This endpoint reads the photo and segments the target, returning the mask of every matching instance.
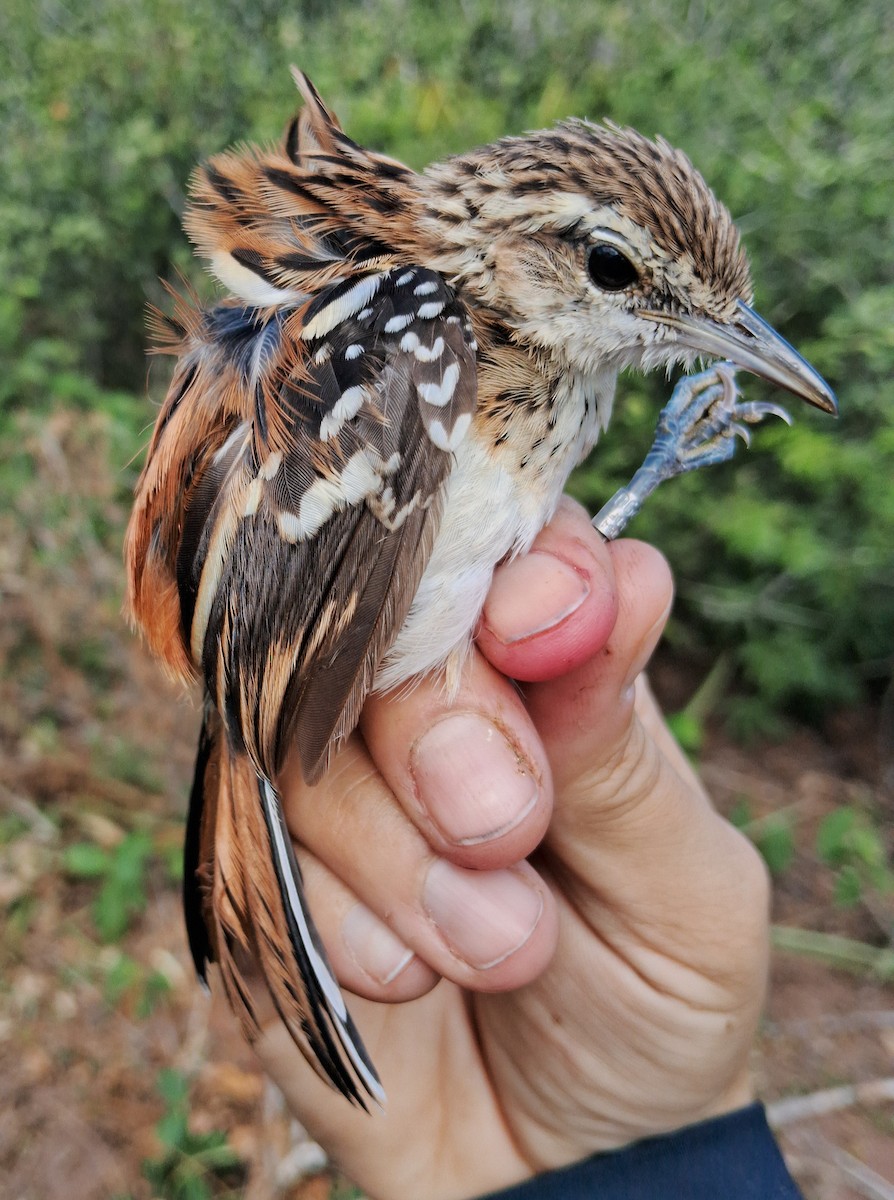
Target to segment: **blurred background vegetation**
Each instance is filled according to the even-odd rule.
[[[613,118],[683,146],[736,216],[752,258],[759,310],[810,358],[840,394],[842,417],[838,424],[798,409],[795,430],[763,428],[747,461],[680,482],[651,503],[635,531],[662,546],[677,572],[680,596],[673,640],[706,661],[722,650],[734,690],[725,707],[741,733],[877,695],[890,677],[894,630],[894,404],[894,207],[891,183],[894,27],[887,5],[834,1],[724,4],[702,0],[539,5],[488,0],[381,0],[344,4],[224,0],[94,0],[86,5],[8,0],[1,62],[0,223],[0,387],[3,502],[12,506],[31,469],[22,431],[59,408],[102,414],[122,497],[131,485],[147,421],[144,307],[162,298],[159,279],[198,274],[179,224],[186,184],[194,161],[241,139],[273,141],[296,105],[287,65],[306,68],[355,138],[420,167],[438,156],[571,114]],[[576,487],[595,506],[637,465],[668,387],[660,380],[626,383],[615,426]],[[155,399],[164,387],[164,366],[151,379]]]
[[[275,141],[298,103],[287,66],[305,68],[355,139],[420,167],[440,156],[573,114],[627,123],[683,147],[736,216],[752,258],[758,310],[806,355],[839,392],[841,421],[798,408],[794,429],[766,425],[734,465],[682,479],[660,491],[631,529],[664,549],[678,578],[678,601],[663,662],[679,699],[702,683],[677,726],[695,748],[707,715],[741,740],[787,732],[783,747],[704,768],[715,795],[756,840],[778,876],[787,920],[860,939],[859,963],[874,962],[894,938],[890,852],[877,798],[863,781],[878,776],[878,748],[831,760],[795,723],[823,728],[837,746],[859,742],[841,712],[869,712],[870,741],[886,729],[894,785],[890,683],[894,661],[894,88],[894,11],[885,0],[775,0],[592,0],[442,0],[369,0],[339,4],[315,0],[5,0],[0,23],[0,597],[0,904],[7,918],[0,953],[0,1100],[18,1106],[6,1142],[0,1128],[0,1167],[15,1195],[49,1197],[51,1167],[66,1196],[133,1194],[196,1200],[237,1187],[219,1129],[229,1129],[242,1161],[252,1153],[245,1129],[260,1083],[236,1073],[208,1075],[194,1034],[200,998],[184,961],[176,898],[182,808],[195,716],[147,663],[121,622],[121,538],[135,478],[170,367],[160,360],[146,374],[144,306],[168,303],[161,282],[184,274],[210,294],[179,225],[189,173],[197,160],[241,140]],[[662,378],[624,378],[612,430],[573,485],[594,511],[642,460],[670,385]],[[197,1080],[198,1123],[187,1128],[184,1079]],[[125,1147],[144,1165],[141,1185],[118,1162]],[[801,1046],[784,1067],[787,1079],[807,1056]],[[748,396],[766,395],[762,384],[745,379]],[[816,1076],[831,1073],[826,1051]]]

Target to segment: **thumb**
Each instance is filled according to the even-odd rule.
[[[608,766],[630,736],[634,721],[635,685],[659,641],[669,615],[673,598],[673,582],[666,560],[656,549],[640,541],[624,540],[608,545],[616,591],[617,616],[610,634],[599,650],[581,665],[557,678],[526,687],[526,701],[549,754],[557,788],[591,772],[599,762]],[[595,541],[601,541],[600,535],[590,530]]]
[[[585,920],[609,939],[619,928],[638,945],[639,968],[646,978],[656,963],[678,954],[702,975],[737,986],[743,963],[751,970],[765,942],[766,880],[761,860],[747,840],[719,816],[660,719],[641,673],[662,633],[672,600],[672,580],[664,557],[644,543],[626,540],[611,545],[619,615],[606,644],[590,660],[563,676],[526,687],[528,707],[553,769],[556,805],[546,844],[550,865]]]

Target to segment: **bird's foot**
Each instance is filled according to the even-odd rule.
[[[643,466],[654,470],[662,480],[704,466],[727,461],[734,456],[737,436],[750,446],[750,432],[746,425],[758,423],[770,414],[791,423],[788,412],[778,405],[762,402],[740,402],[735,377],[735,365],[728,362],[719,362],[707,371],[680,380],[659,417],[656,438]]]
[[[620,489],[594,518],[593,525],[609,540],[616,538],[661,482],[694,469],[727,461],[734,456],[737,436],[750,445],[750,432],[747,426],[758,423],[768,416],[778,416],[790,424],[790,418],[786,410],[772,403],[740,401],[732,362],[720,362],[698,375],[685,377],[678,382],[669,401],[660,414],[655,440],[644,462],[627,487]]]

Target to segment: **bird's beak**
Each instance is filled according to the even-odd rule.
[[[649,310],[641,315],[674,329],[679,344],[706,355],[727,359],[738,367],[748,371],[788,391],[812,405],[835,416],[838,412],[837,401],[829,386],[804,358],[750,307],[739,301],[732,321],[720,323],[704,317]]]

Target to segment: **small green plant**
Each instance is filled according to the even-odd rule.
[[[750,838],[761,854],[772,875],[779,876],[789,867],[795,852],[795,844],[794,833],[789,815],[783,812],[775,812],[760,818],[753,818],[748,802],[742,798],[734,807],[729,816],[730,821]]]
[[[709,720],[717,711],[731,678],[731,660],[728,654],[722,652],[684,708],[668,716],[667,721],[672,732],[686,754],[696,761],[703,747],[706,726]]]
[[[119,953],[109,965],[103,980],[103,993],[106,1003],[111,1007],[116,1007],[127,998],[134,1003],[136,1017],[141,1020],[148,1019],[172,989],[169,979],[161,972],[145,966],[127,954]]]
[[[114,848],[107,849],[92,842],[75,843],[67,848],[63,855],[63,864],[66,871],[74,877],[101,881],[92,906],[92,916],[100,937],[107,942],[117,941],[126,932],[134,918],[142,914],[147,904],[146,875],[153,849],[152,839],[146,832],[136,831],[129,834]]]
[[[702,721],[687,708],[666,716],[667,723],[673,735],[684,751],[690,758],[697,759],[702,747],[704,738],[704,726]]]
[[[216,1129],[204,1134],[192,1133],[189,1127],[189,1079],[181,1072],[168,1068],[159,1073],[158,1087],[167,1109],[155,1129],[165,1150],[159,1157],[143,1161],[142,1172],[158,1200],[210,1200],[214,1196],[235,1196],[240,1193],[230,1188],[239,1165],[239,1159],[227,1142],[227,1133]],[[215,1186],[216,1182],[224,1186],[225,1190]]]
[[[835,871],[835,900],[840,906],[849,907],[861,902],[868,890],[889,894],[894,893],[894,876],[883,836],[866,814],[851,806],[840,806],[827,815],[818,829],[816,841],[817,857]]]

